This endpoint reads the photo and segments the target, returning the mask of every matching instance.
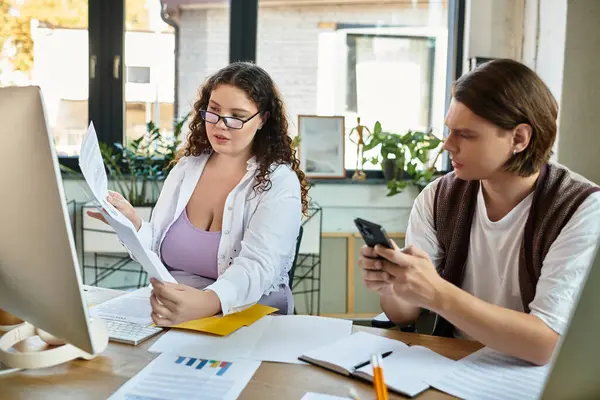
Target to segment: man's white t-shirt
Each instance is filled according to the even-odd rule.
[[[488,217],[482,190],[480,185],[472,226],[464,279],[461,289],[489,303],[513,310],[523,311],[519,281],[519,255],[524,229],[532,202],[533,192],[500,220],[493,223]],[[534,299],[529,305],[532,314],[540,318],[552,329],[561,335],[565,332],[571,311],[577,299],[579,289],[592,262],[600,235],[600,191],[590,195],[578,208],[550,248],[544,260]],[[436,236],[433,218],[434,198],[439,179],[427,186],[417,198],[411,212],[406,238],[406,246],[415,245],[429,254],[434,265],[438,266],[444,255]],[[462,332],[456,332],[460,336],[468,336]]]

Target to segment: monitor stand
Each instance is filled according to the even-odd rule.
[[[90,322],[90,333],[97,353],[93,355],[87,353],[69,344],[67,344],[55,338],[51,335],[27,323],[25,323],[5,333],[0,339],[0,361],[6,366],[10,368],[23,369],[34,369],[50,367],[57,365],[79,358],[90,360],[105,350],[108,344],[108,333],[106,325],[104,321],[100,319],[92,319]],[[33,336],[38,336],[49,345],[58,346],[46,350],[27,352],[19,352],[10,349],[18,343]]]

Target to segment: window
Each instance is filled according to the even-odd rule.
[[[434,133],[442,136],[446,93],[446,81],[448,42],[448,1],[370,3],[349,1],[324,2],[320,4],[291,0],[285,3],[272,4],[265,2],[259,2],[258,26],[257,62],[271,74],[282,92],[290,118],[290,135],[297,135],[297,115],[344,116],[346,136],[345,149],[345,166],[348,171],[356,167],[356,145],[348,137],[351,130],[358,125],[357,119],[371,131],[376,121],[380,121],[385,131],[401,133],[409,129],[420,130],[433,129]],[[380,171],[381,166],[368,163],[363,168]]]
[[[0,86],[23,85],[39,85],[44,98],[49,127],[59,155],[68,156],[77,154],[88,124],[88,30],[88,0],[47,2],[35,1],[15,1],[1,2],[0,15]]]
[[[161,133],[167,135],[172,134],[173,129],[175,72],[175,36],[174,29],[161,19],[161,5],[159,0],[125,0],[125,30],[124,43],[125,63],[127,75],[125,83],[125,130],[124,134],[126,142],[138,138],[146,133],[148,123],[152,122],[159,127]]]
[[[127,83],[133,83],[150,84],[150,67],[128,66],[127,69]]]

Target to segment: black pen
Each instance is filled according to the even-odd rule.
[[[371,362],[370,360],[363,363],[359,364],[356,366],[354,368],[355,371],[365,366],[370,364]],[[384,358],[392,354],[392,351],[387,351],[389,352],[382,353],[381,356],[383,358]]]

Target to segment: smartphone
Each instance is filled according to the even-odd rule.
[[[375,247],[376,245],[380,245],[391,249],[392,247],[391,240],[388,236],[383,227],[377,224],[360,218],[355,218],[354,222],[367,246],[371,247]]]

